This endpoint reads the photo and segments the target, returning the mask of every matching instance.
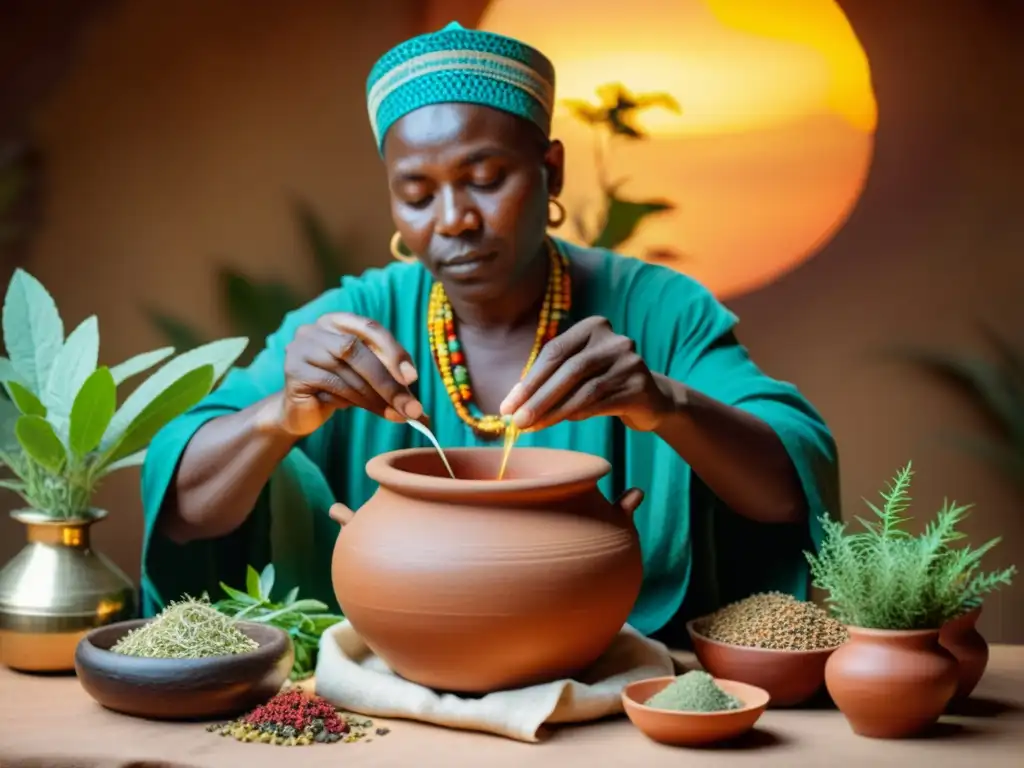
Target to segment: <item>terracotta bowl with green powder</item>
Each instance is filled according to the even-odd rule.
[[[628,718],[647,737],[660,743],[677,746],[703,746],[737,738],[751,729],[767,707],[770,697],[765,690],[740,682],[713,678],[698,669],[676,677],[660,677],[635,682],[627,686],[622,693],[622,702]]]
[[[172,642],[143,631],[156,621],[151,619],[121,622],[91,630],[76,647],[75,666],[78,679],[85,691],[102,706],[124,714],[151,719],[172,720],[222,719],[235,716],[265,702],[278,692],[287,679],[293,663],[293,650],[287,635],[280,629],[258,623],[238,622],[231,628],[237,632],[210,633],[206,643]]]

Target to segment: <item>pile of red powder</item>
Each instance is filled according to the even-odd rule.
[[[342,739],[349,730],[349,725],[324,698],[293,689],[280,693],[235,722],[209,728],[226,736],[230,735],[240,741],[268,743],[289,746],[336,742]]]

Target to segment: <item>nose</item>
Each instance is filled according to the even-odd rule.
[[[478,210],[462,195],[450,187],[445,187],[438,197],[440,209],[438,213],[435,225],[435,231],[439,234],[446,237],[457,237],[479,229],[482,223],[482,219]]]

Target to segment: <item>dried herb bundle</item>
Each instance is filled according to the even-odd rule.
[[[269,564],[260,572],[250,565],[247,572],[246,592],[238,590],[223,583],[219,585],[228,597],[215,603],[213,607],[227,616],[248,621],[263,623],[280,628],[288,634],[294,648],[294,663],[289,679],[300,680],[309,677],[314,671],[320,638],[325,630],[342,620],[344,616],[328,613],[328,606],[319,601],[310,599],[298,599],[298,589],[292,589],[281,602],[271,602],[271,593],[275,580],[275,570],[273,564]]]
[[[207,601],[187,598],[179,602],[172,603],[152,621],[128,633],[111,648],[113,652],[125,655],[152,658],[205,658],[217,656],[234,655],[255,650],[259,645],[233,625],[234,621],[216,610]]]

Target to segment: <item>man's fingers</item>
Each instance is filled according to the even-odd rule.
[[[318,322],[323,327],[339,332],[354,335],[367,345],[388,369],[394,379],[408,387],[418,379],[418,373],[407,350],[399,343],[389,331],[374,320],[348,313],[331,313],[321,317]]]

